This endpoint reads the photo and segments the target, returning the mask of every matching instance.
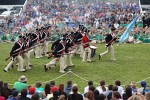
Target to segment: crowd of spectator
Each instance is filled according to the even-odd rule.
[[[126,28],[128,24],[132,21],[134,17],[140,14],[140,9],[138,5],[134,2],[130,2],[126,3],[126,2],[121,3],[99,2],[80,2],[72,1],[52,0],[51,2],[47,2],[47,0],[29,0],[26,6],[26,9],[21,16],[16,16],[8,23],[6,27],[2,28],[0,34],[0,41],[9,42],[13,42],[19,38],[16,37],[21,34],[34,32],[36,28],[40,28],[46,24],[50,24],[52,27],[51,35],[50,36],[50,40],[53,41],[57,39],[62,36],[62,34],[69,31],[76,30],[79,24],[84,24],[90,31],[89,35],[91,40],[95,40],[99,42],[103,42],[105,34],[109,33],[110,30],[113,26],[116,30],[116,34],[119,38],[122,35]],[[134,28],[130,33],[129,39],[125,42],[132,43],[149,43],[150,41],[150,30],[149,25],[143,25],[142,18],[143,17],[140,17],[136,24]],[[145,22],[147,20],[145,19],[150,19],[150,15],[146,14],[144,17]]]
[[[118,80],[116,80],[114,84],[109,84],[111,85],[106,86],[106,82],[103,80],[101,80],[99,86],[95,87],[95,84],[91,81],[86,82],[88,83],[86,87],[81,89],[79,89],[77,84],[74,84],[71,80],[67,81],[67,83],[68,84],[64,85],[66,83],[61,83],[57,86],[55,83],[55,81],[50,81],[50,83],[43,84],[40,82],[38,82],[34,85],[28,85],[27,81],[28,81],[26,76],[22,75],[18,80],[18,82],[15,82],[12,89],[9,88],[8,83],[3,83],[3,81],[0,81],[0,100],[150,100],[150,88],[147,84],[146,81],[141,81],[140,83],[140,87],[137,87],[136,83],[133,81],[129,84],[124,87],[122,87],[121,82]],[[84,91],[82,94],[81,90]]]

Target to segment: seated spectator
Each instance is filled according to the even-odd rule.
[[[67,95],[68,96],[71,91],[72,85],[72,81],[68,81],[67,84],[67,85],[64,89],[64,91]]]
[[[101,93],[105,95],[106,91],[108,90],[106,86],[105,88],[105,81],[103,80],[101,81],[100,82],[100,87],[99,85],[96,89],[99,91],[100,95]]]
[[[98,100],[99,92],[98,90],[94,90],[94,99],[97,100]]]
[[[141,81],[141,88],[138,89],[138,92],[142,93],[140,94],[145,94],[144,89],[145,91],[146,85],[146,81]]]
[[[0,94],[0,100],[6,100],[5,97],[1,96],[1,92]]]
[[[59,92],[57,91],[53,91],[53,97],[52,97],[48,100],[58,100],[59,96]]]
[[[99,94],[98,99],[94,99],[97,100],[106,100],[106,96],[103,94]]]
[[[108,88],[108,89],[105,94],[106,96],[107,97],[110,92],[112,92],[113,85],[109,85]]]
[[[65,100],[65,96],[64,95],[60,95],[58,100]]]
[[[18,100],[18,91],[17,90],[13,90],[12,93],[12,97],[11,97],[7,100]]]
[[[3,81],[0,81],[0,90],[3,86]]]
[[[1,95],[2,96],[6,98],[4,99],[8,99],[9,95],[11,95],[11,91],[12,90],[8,89],[8,84],[6,83],[4,83],[4,86],[0,89]]]
[[[121,83],[118,79],[115,83],[115,84],[118,88],[118,92],[119,92],[121,96],[124,91],[123,87],[121,87]]]
[[[123,100],[128,100],[128,97],[129,99],[132,95],[132,88],[129,86],[127,86],[125,90],[125,92],[122,96]]]
[[[37,82],[36,85],[36,92],[39,93],[40,98],[42,98],[42,92],[44,92],[44,89],[40,86],[42,86],[41,82]]]
[[[117,100],[121,99],[121,96],[119,92],[117,91],[113,91],[112,94],[112,100]]]
[[[42,94],[42,98],[45,98],[49,95],[47,94],[51,94],[51,89],[49,84],[46,84],[44,90],[44,92]]]
[[[9,93],[10,96],[12,91],[8,86],[8,83],[4,83],[4,87],[6,87]]]
[[[133,81],[132,80],[131,85],[132,91],[133,93],[138,91],[138,89],[135,82]]]
[[[53,91],[58,90],[58,87],[55,86],[55,82],[54,81],[50,81],[51,93],[53,93]]]
[[[109,93],[107,97],[108,100],[111,100],[112,98],[112,92],[118,91],[118,87],[117,86],[113,86],[112,90],[113,91]]]
[[[21,94],[19,98],[17,99],[20,100],[29,100],[31,99],[27,97],[27,89],[22,89],[21,92]]]
[[[26,76],[22,75],[21,77],[20,75],[19,81],[14,83],[14,88],[18,90],[19,94],[20,93],[22,89],[28,89],[27,80]]]
[[[67,96],[68,97],[66,93],[64,91],[64,84],[60,84],[59,87],[58,92],[59,90],[59,96],[62,95],[66,96],[65,97],[65,100],[67,100]]]
[[[88,87],[87,85],[84,89],[84,94],[89,91],[89,86],[93,85],[93,82],[92,81],[88,81]]]
[[[142,95],[133,95],[127,100],[143,100],[143,99]]]
[[[90,91],[90,90],[86,93],[85,100],[94,100],[94,95],[93,91]]]
[[[42,100],[40,99],[38,94],[33,94],[31,98],[31,100]]]
[[[150,93],[146,93],[144,99],[146,100],[150,100]]]
[[[35,90],[36,90],[32,85],[30,88],[29,86],[28,92],[29,90],[27,97],[31,99],[33,94],[35,94]]]
[[[69,94],[68,99],[69,100],[83,100],[83,96],[80,94],[79,94],[77,85],[73,85],[72,88],[72,92]]]
[[[130,33],[127,41],[127,43],[134,43],[134,36],[131,34]]]

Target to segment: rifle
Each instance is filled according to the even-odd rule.
[[[22,51],[21,54],[22,54],[29,51],[38,46],[40,45],[38,43],[37,45],[33,45],[35,46],[29,48]],[[5,61],[6,61],[12,57],[13,56],[17,55],[19,53],[16,53],[6,58]]]
[[[112,42],[116,40],[118,38],[114,37],[111,41],[108,41],[110,42],[106,44],[106,48],[112,44]]]

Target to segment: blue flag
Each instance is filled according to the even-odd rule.
[[[128,24],[126,29],[122,36],[120,37],[119,44],[123,42],[129,37],[129,32],[133,29],[133,25],[134,26],[136,22],[139,17],[140,16],[137,16]]]

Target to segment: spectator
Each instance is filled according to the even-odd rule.
[[[7,100],[18,100],[18,91],[17,90],[13,90],[12,93],[12,97],[11,97]]]
[[[139,95],[133,95],[127,100],[143,100],[143,97]]]
[[[141,81],[141,88],[138,89],[138,92],[142,93],[140,94],[145,94],[144,89],[145,91],[146,85],[146,81]]]
[[[53,97],[52,97],[48,100],[58,100],[59,96],[59,92],[57,91],[53,91]]]
[[[60,95],[58,100],[65,100],[65,96],[64,95]]]
[[[84,89],[84,94],[89,91],[89,86],[93,85],[93,82],[92,81],[88,81],[88,87],[87,85]]]
[[[77,85],[73,85],[72,88],[72,93],[69,94],[68,99],[69,100],[83,100],[83,99],[82,95],[78,93],[78,89]]]
[[[111,100],[112,98],[112,92],[118,91],[118,87],[117,86],[113,86],[112,90],[113,91],[109,93],[107,97],[108,100]]]
[[[39,93],[40,98],[42,98],[42,92],[44,92],[44,89],[40,86],[42,86],[41,82],[37,82],[36,85],[36,92]]]
[[[85,100],[94,100],[94,95],[93,91],[91,91],[89,90],[86,94]]]
[[[29,86],[28,92],[29,90],[29,94],[26,96],[31,99],[33,94],[35,94],[35,90],[36,90],[32,85],[30,88]]]
[[[72,85],[72,81],[69,80],[67,83],[67,85],[64,89],[64,91],[67,95],[68,96],[71,91]]]
[[[150,100],[150,93],[146,93],[148,94],[145,94],[145,100]]]
[[[100,95],[101,93],[105,95],[106,91],[107,91],[107,87],[105,87],[105,81],[103,80],[101,81],[100,82],[100,87],[99,85],[96,89],[99,91]]]
[[[1,96],[5,97],[6,100],[9,96],[10,95],[8,90],[7,87],[2,87],[0,93],[1,91]]]
[[[28,89],[27,80],[26,76],[22,75],[21,77],[20,75],[19,81],[14,83],[14,88],[18,90],[19,94],[22,90],[23,89]]]
[[[53,91],[58,90],[58,87],[55,86],[55,81],[50,81],[51,92],[53,93]]]
[[[31,100],[42,100],[40,99],[38,94],[33,94],[31,98]]]
[[[1,96],[1,92],[0,94],[0,100],[6,100],[5,97]]]
[[[64,84],[60,84],[59,87],[58,92],[59,90],[59,96],[62,95],[66,96],[65,97],[65,100],[67,100],[67,95],[64,91]]]
[[[19,98],[17,99],[20,100],[29,100],[31,99],[27,97],[27,89],[22,89],[21,92],[21,94]]]
[[[108,90],[107,90],[105,95],[108,96],[108,95],[111,91],[112,93],[113,85],[109,85],[108,88]]]
[[[132,88],[129,86],[127,86],[125,90],[125,92],[122,97],[123,97],[123,100],[128,100],[128,97],[129,99],[132,95]]]
[[[106,96],[103,94],[99,94],[98,99],[94,99],[97,100],[106,100]]]
[[[118,79],[115,83],[115,84],[118,88],[118,92],[119,92],[121,96],[124,91],[123,87],[121,87],[121,83]]]
[[[97,100],[98,100],[99,95],[99,91],[98,90],[94,90],[94,99]]]
[[[113,91],[112,94],[112,100],[117,100],[121,99],[121,96],[119,92],[117,91]]]
[[[42,98],[45,98],[49,95],[47,94],[51,94],[51,89],[49,84],[46,84],[44,90],[43,95],[42,93]]]

